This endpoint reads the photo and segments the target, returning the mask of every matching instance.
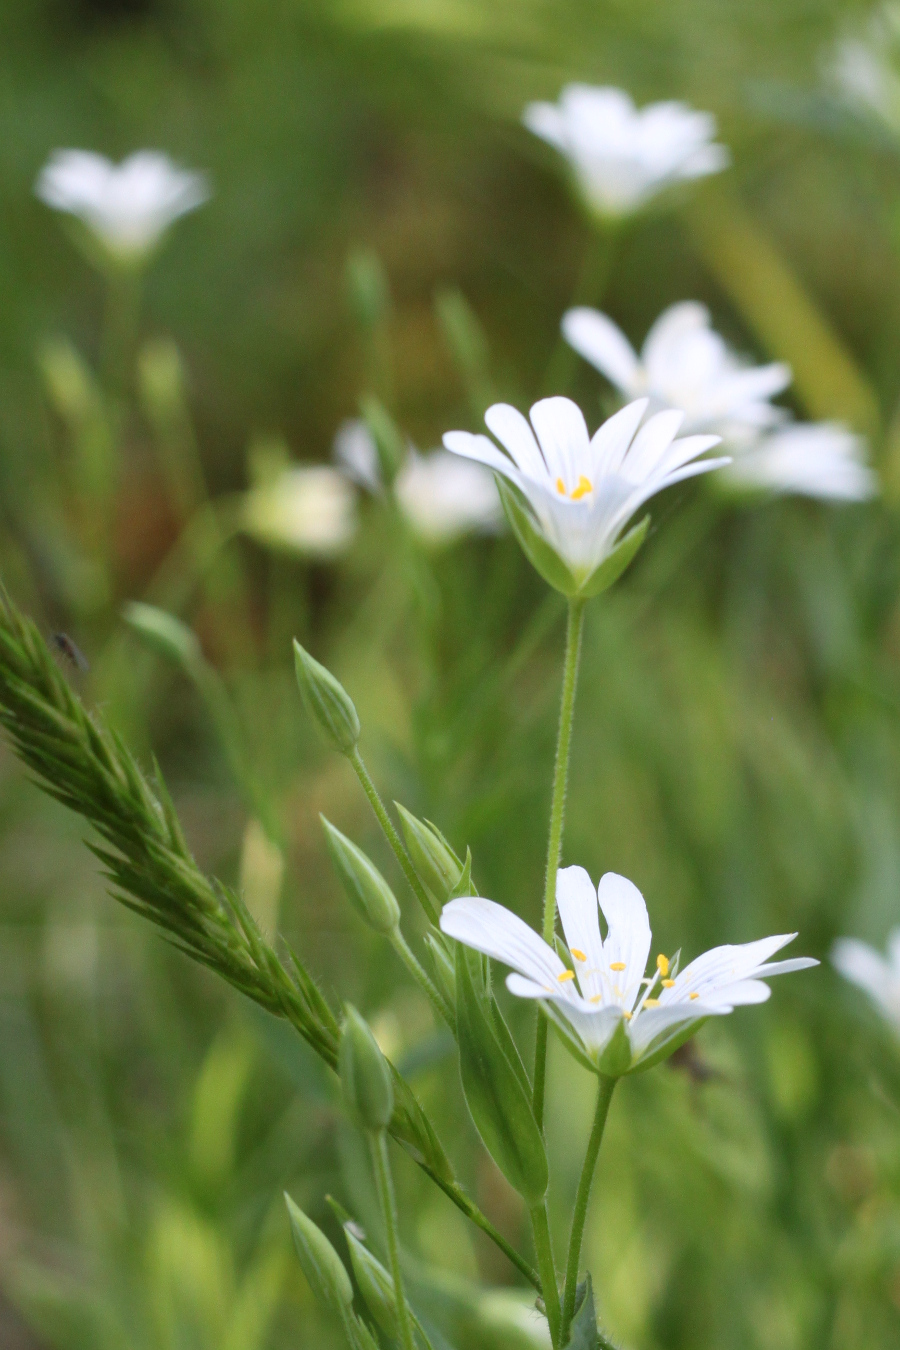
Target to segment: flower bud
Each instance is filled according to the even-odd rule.
[[[400,1340],[397,1313],[396,1296],[392,1277],[386,1269],[357,1237],[352,1223],[345,1223],[344,1231],[353,1272],[365,1303],[378,1326],[387,1336],[396,1341]]]
[[[129,601],[123,606],[122,614],[127,624],[144,638],[161,654],[186,670],[193,671],[204,663],[200,643],[195,633],[177,617],[160,608],[138,601]]]
[[[372,1131],[382,1131],[389,1124],[394,1108],[394,1094],[390,1068],[367,1023],[353,1006],[348,1004],[339,1047],[339,1070],[345,1103],[351,1115],[362,1128]]]
[[[401,828],[409,854],[418,875],[437,903],[443,905],[458,882],[463,870],[463,864],[436,827],[415,817],[399,803],[395,803],[400,817]]]
[[[285,1193],[285,1197],[295,1246],[302,1269],[315,1296],[321,1303],[339,1315],[353,1304],[353,1291],[351,1281],[341,1260],[331,1243],[321,1231]]]
[[[455,968],[453,960],[439,936],[433,933],[426,933],[424,940],[425,944],[428,949],[436,982],[439,988],[453,1009],[456,1005],[456,991]]]
[[[338,680],[323,666],[312,658],[295,638],[294,647],[296,676],[305,707],[324,737],[331,745],[345,755],[351,754],[358,742],[361,728],[354,704]]]
[[[391,888],[374,865],[358,847],[331,824],[324,816],[320,815],[330,855],[350,902],[367,924],[377,932],[387,934],[395,932],[400,920],[400,908]]]

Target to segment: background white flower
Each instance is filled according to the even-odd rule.
[[[38,178],[34,191],[50,207],[79,217],[111,253],[122,258],[138,258],[151,251],[172,221],[202,205],[211,195],[206,176],[180,168],[161,152],[147,150],[136,152],[117,165],[101,155],[90,151],[61,149],[54,151]]]
[[[474,896],[453,900],[443,908],[440,924],[443,933],[513,968],[505,983],[516,996],[539,1000],[578,1056],[604,1073],[621,1074],[670,1054],[708,1016],[729,1014],[736,1006],[763,1002],[771,995],[765,978],[818,965],[813,958],[796,958],[773,963],[769,959],[797,935],[779,935],[736,946],[714,947],[679,971],[676,961],[660,953],[649,976],[645,972],[651,948],[651,931],[644,899],[630,880],[613,873],[604,874],[596,890],[583,867],[561,868],[557,880],[557,907],[571,960],[568,964],[515,914],[492,901]],[[608,926],[605,939],[601,934],[597,904]]]
[[[638,110],[629,95],[621,89],[573,83],[564,87],[556,104],[538,101],[527,106],[522,118],[526,127],[562,152],[568,160],[586,201],[600,215],[615,218],[632,214],[673,183],[702,177],[722,170],[731,162],[727,148],[714,142],[716,123],[713,115],[695,111],[681,102],[660,102]]]
[[[350,479],[372,493],[382,490],[381,468],[377,446],[365,422],[361,419],[348,419],[341,423],[335,435],[332,450],[334,460]]]
[[[848,102],[858,110],[873,115],[895,134],[900,133],[900,3],[884,3],[871,14],[861,36],[843,38],[837,45],[831,65],[831,75]]]
[[[822,499],[862,501],[877,495],[879,488],[877,474],[865,463],[866,441],[841,424],[825,422],[808,424],[789,424],[756,442],[741,453],[735,453],[731,464],[723,472],[721,486],[743,489],[760,489],[772,492],[800,494]]]
[[[486,465],[514,485],[528,503],[536,530],[569,570],[577,588],[586,584],[600,565],[613,553],[625,525],[646,500],[670,485],[721,466],[728,460],[697,460],[720,439],[714,435],[675,439],[684,415],[672,410],[657,414],[641,425],[648,403],[645,398],[633,402],[608,419],[590,439],[581,410],[568,398],[556,397],[540,400],[530,408],[530,422],[511,405],[495,404],[485,414],[485,423],[508,452],[504,455],[488,437],[459,431],[444,434],[446,449]]]
[[[896,1031],[900,1034],[900,928],[894,928],[888,937],[887,958],[869,944],[857,939],[841,938],[835,942],[831,955],[832,964],[847,979],[867,993]]]
[[[339,554],[350,544],[357,525],[355,492],[343,474],[327,466],[298,466],[285,469],[270,481],[248,492],[244,501],[243,528],[267,546],[291,550],[316,558],[329,559]]]

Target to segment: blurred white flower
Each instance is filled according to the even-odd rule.
[[[742,450],[735,446],[733,459],[718,480],[721,486],[742,489],[760,489],[772,492],[798,494],[828,500],[861,501],[874,497],[879,491],[877,474],[865,463],[866,440],[839,423],[823,422],[819,423],[789,423]]]
[[[528,105],[522,117],[526,127],[565,154],[588,205],[601,216],[617,218],[632,214],[665,189],[678,182],[699,178],[722,170],[731,162],[727,148],[714,142],[716,123],[712,114],[697,112],[681,102],[660,102],[638,110],[627,92],[613,87],[598,87],[575,83],[563,88],[558,103],[538,102]]]
[[[900,928],[895,928],[888,937],[887,958],[870,945],[858,939],[842,938],[835,942],[831,955],[832,964],[847,979],[867,993],[896,1031],[900,1034]]]
[[[838,42],[831,65],[832,77],[848,102],[860,111],[873,115],[895,134],[900,133],[900,3],[883,3],[870,16],[861,36],[843,38]]]
[[[757,367],[741,362],[729,349],[723,338],[712,329],[709,311],[703,304],[688,301],[671,305],[653,322],[639,357],[617,325],[606,315],[592,308],[573,308],[564,315],[561,327],[566,341],[629,399],[647,395],[652,405],[683,410],[685,432],[715,432],[730,440],[749,430],[754,435],[787,416],[767,401],[791,383],[791,368],[780,362]]]
[[[713,948],[679,971],[677,959],[659,955],[649,977],[645,973],[651,946],[651,931],[644,897],[628,879],[613,873],[604,874],[596,891],[587,872],[579,866],[560,869],[557,879],[557,907],[571,960],[567,962],[517,915],[490,900],[476,897],[451,900],[443,909],[440,922],[443,933],[513,968],[505,983],[513,995],[538,1000],[578,1058],[601,1072],[617,1076],[666,1058],[708,1017],[729,1014],[736,1006],[766,1002],[771,992],[763,980],[778,974],[810,968],[819,963],[812,958],[797,958],[771,963],[769,959],[797,935],[779,935],[740,945]],[[608,927],[605,939],[600,932],[598,903]]]
[[[426,543],[435,546],[444,545],[470,532],[490,532],[499,528],[503,520],[502,508],[492,474],[477,465],[463,461],[441,450],[422,455],[411,446],[395,480],[394,489],[399,506],[414,532]],[[333,450],[335,460],[350,479],[372,492],[381,491],[382,485],[377,447],[364,421],[352,420],[343,423],[336,434]]]
[[[343,474],[327,466],[295,466],[281,472],[270,481],[248,492],[244,500],[243,526],[246,531],[267,546],[294,551],[316,558],[329,559],[339,554],[349,545],[357,526],[355,494],[351,485]]]
[[[729,463],[727,459],[697,460],[719,441],[718,436],[697,436],[675,440],[684,414],[671,410],[656,414],[640,426],[649,403],[645,398],[631,403],[605,422],[590,439],[581,410],[568,398],[554,397],[539,401],[530,409],[530,422],[512,406],[498,403],[487,410],[485,423],[509,453],[503,454],[488,437],[460,431],[448,432],[443,439],[447,450],[482,463],[513,484],[528,505],[530,526],[563,564],[573,582],[573,592],[583,588],[616,547],[622,530],[643,502],[670,485]]]
[[[134,153],[117,165],[98,153],[80,150],[61,149],[54,151],[38,178],[34,189],[39,198],[53,208],[74,215],[87,226],[111,254],[121,259],[136,260],[150,252],[173,221],[209,200],[210,188],[204,175],[179,168],[164,153],[146,150]]]

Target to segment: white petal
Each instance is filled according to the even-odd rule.
[[[614,988],[620,988],[622,1005],[629,1010],[636,1002],[640,993],[640,982],[644,975],[651,944],[651,933],[646,906],[640,891],[627,879],[615,873],[605,873],[598,887],[598,900],[608,926],[608,932],[603,944],[604,974],[608,974]],[[611,967],[624,962],[624,970],[610,973]]]
[[[603,374],[625,394],[635,394],[639,389],[640,369],[636,353],[618,327],[602,312],[588,308],[570,309],[562,318],[561,329],[568,344]]]
[[[530,419],[541,447],[551,481],[561,476],[570,492],[578,485],[579,476],[588,469],[589,438],[583,414],[577,404],[565,397],[558,396],[539,400],[530,408]]]
[[[523,477],[511,460],[499,450],[489,438],[481,434],[476,434],[460,431],[453,431],[443,434],[443,444],[445,448],[453,453],[482,464],[506,477],[524,489]]]
[[[539,482],[547,478],[546,465],[528,420],[516,409],[509,404],[499,403],[488,408],[484,417],[485,422],[491,432],[504,446],[522,471]]]
[[[771,991],[768,985],[760,980],[748,979],[717,988],[714,992],[702,995],[699,1001],[706,1006],[731,1009],[737,1006],[763,1003],[771,997]]]
[[[556,893],[557,907],[568,947],[574,958],[574,965],[582,995],[589,1000],[601,994],[605,986],[608,990],[609,984],[603,977],[604,949],[600,931],[597,892],[586,870],[576,865],[558,870]]]
[[[604,422],[595,433],[591,442],[592,470],[595,484],[604,476],[618,473],[627,451],[649,404],[649,399],[641,398],[630,403]]]
[[[864,990],[884,1006],[891,998],[896,979],[891,967],[881,954],[867,943],[851,938],[841,938],[834,943],[831,955],[832,964],[844,977]]]
[[[681,344],[687,336],[699,329],[709,327],[710,315],[708,309],[702,303],[689,301],[675,304],[667,308],[655,321],[648,333],[642,351],[642,360],[650,372],[660,364],[667,362],[671,349]]]
[[[545,994],[563,988],[558,979],[565,969],[557,954],[519,917],[504,907],[482,897],[466,897],[450,901],[441,912],[440,927],[443,932],[461,942],[509,966],[536,983],[544,986]]]
[[[684,418],[683,411],[673,409],[660,412],[648,419],[638,432],[624,460],[622,471],[631,482],[640,483],[650,477],[657,469],[675,438]]]

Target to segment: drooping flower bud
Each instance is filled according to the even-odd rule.
[[[340,1315],[353,1301],[353,1291],[351,1282],[343,1263],[329,1240],[295,1203],[286,1192],[285,1197],[295,1246],[302,1269],[315,1296],[322,1304]]]
[[[392,890],[379,871],[363,852],[324,817],[320,815],[330,856],[350,901],[363,920],[378,933],[387,934],[395,932],[400,920],[400,908]]]
[[[429,823],[418,819],[399,803],[395,803],[400,817],[401,827],[409,854],[418,875],[439,906],[445,903],[459,880],[463,870],[463,864],[437,829]]]
[[[390,1068],[367,1023],[352,1005],[348,1004],[339,1047],[339,1070],[345,1103],[352,1117],[364,1129],[377,1132],[386,1128],[392,1116],[394,1107],[394,1094]]]
[[[356,748],[360,734],[360,722],[353,702],[338,680],[322,665],[313,658],[295,638],[294,647],[296,677],[305,706],[325,739],[343,754],[348,755]]]

